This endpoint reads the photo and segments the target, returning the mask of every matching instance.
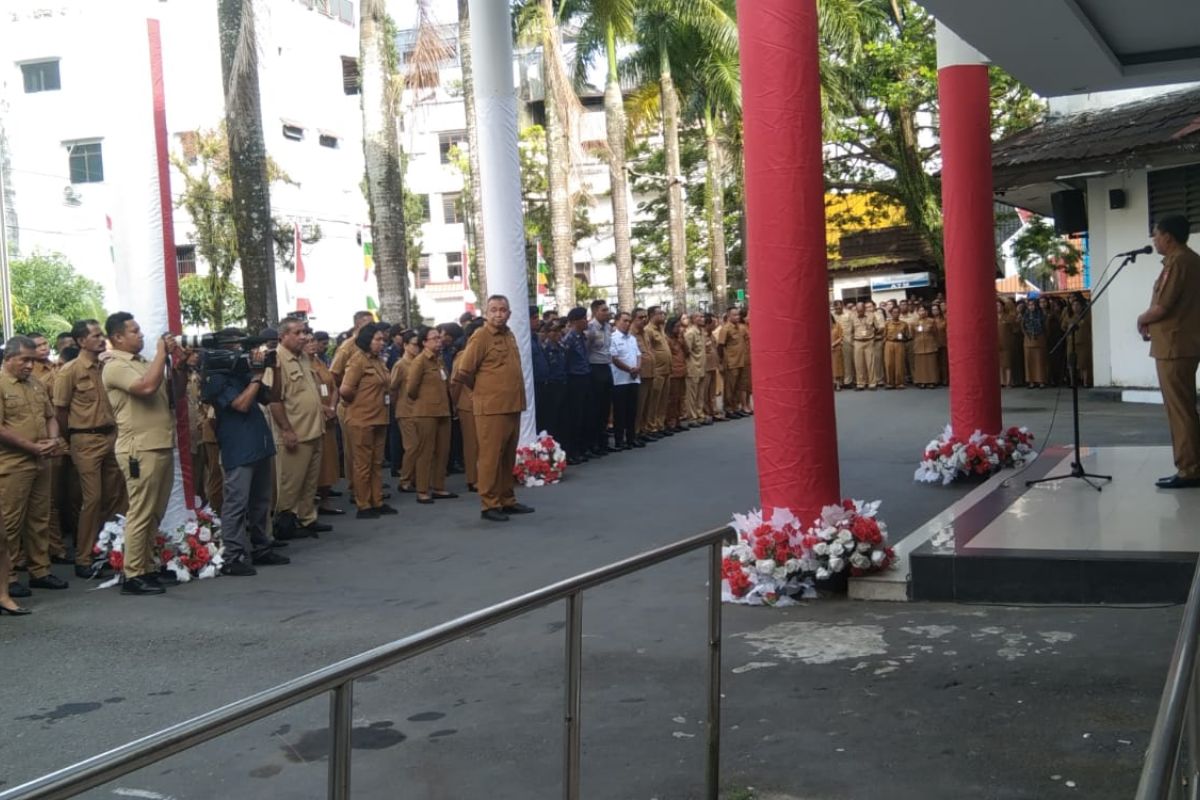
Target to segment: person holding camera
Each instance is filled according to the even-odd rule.
[[[162,595],[165,590],[159,581],[154,555],[155,539],[167,507],[174,478],[173,450],[175,419],[170,407],[165,379],[168,353],[176,348],[174,338],[168,333],[159,337],[154,358],[148,361],[140,355],[144,346],[144,335],[133,315],[127,312],[116,312],[106,319],[105,330],[111,345],[111,356],[104,367],[101,376],[117,424],[116,457],[126,483],[129,505],[124,534],[124,558],[122,595]]]
[[[222,524],[224,551],[223,575],[240,577],[256,575],[255,566],[289,564],[290,559],[273,552],[269,534],[271,497],[272,465],[275,448],[270,428],[259,405],[267,398],[263,380],[266,364],[258,359],[238,362],[232,369],[215,369],[202,363],[203,377],[202,397],[216,412],[215,425],[224,473]],[[244,332],[235,328],[226,328],[216,334],[222,350],[241,351]]]
[[[280,347],[276,350],[277,363],[273,370],[270,408],[275,424],[278,450],[276,509],[276,526],[279,531],[292,531],[298,527],[304,532],[315,533],[331,531],[333,527],[318,522],[316,503],[326,417],[320,382],[306,347],[312,337],[305,321],[288,317],[279,324]]]
[[[422,344],[422,351],[407,369],[404,391],[411,403],[408,409],[412,419],[412,428],[416,435],[414,459],[417,503],[430,504],[436,499],[450,499],[458,496],[445,490],[445,482],[450,446],[450,409],[446,372],[441,360],[442,338],[438,329],[422,326],[418,331],[418,337]]]
[[[374,323],[364,326],[354,338],[355,352],[348,360],[339,391],[346,405],[346,427],[354,472],[352,486],[359,519],[373,519],[383,515],[398,513],[396,509],[383,503],[381,471],[388,424],[389,376],[380,356],[387,342],[387,326]]]

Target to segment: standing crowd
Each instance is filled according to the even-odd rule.
[[[911,385],[925,390],[949,384],[947,337],[949,318],[947,306],[941,294],[929,303],[915,298],[888,301],[879,306],[870,301],[851,304],[837,300],[831,304],[830,323],[834,388],[899,390]],[[1080,386],[1092,386],[1092,329],[1090,316],[1085,314],[1087,303],[1080,293],[1067,298],[1048,296],[1026,299],[997,298],[997,329],[1001,387],[1026,387],[1069,386],[1068,361],[1074,356]],[[1059,344],[1078,319],[1074,334]]]

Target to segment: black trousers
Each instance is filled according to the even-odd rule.
[[[616,447],[622,447],[628,444],[632,444],[636,439],[636,424],[639,384],[634,383],[613,386],[612,396],[614,423],[614,437]]]
[[[591,375],[569,375],[566,387],[566,397],[562,412],[564,435],[563,443],[569,457],[579,457],[592,448],[590,436],[592,419],[591,402]]]
[[[592,420],[590,432],[591,436],[587,444],[589,448],[602,452],[607,451],[608,445],[607,429],[612,400],[613,383],[611,369],[607,364],[601,365],[591,364],[592,400]]]
[[[540,383],[535,385],[536,413],[538,431],[546,431],[565,447],[563,416],[567,392],[567,383]]]

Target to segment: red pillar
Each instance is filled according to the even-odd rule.
[[[754,401],[760,495],[763,509],[788,508],[805,521],[813,519],[823,506],[839,500],[838,454],[831,366],[816,0],[746,0],[738,5],[743,88],[747,224]]]
[[[946,27],[938,25],[938,78],[941,133],[946,296],[948,309],[948,353],[950,369],[951,424],[955,434],[965,438],[977,430],[990,434],[1000,432],[1002,422],[995,301],[995,258],[988,70],[985,59]]]

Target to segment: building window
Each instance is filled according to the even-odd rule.
[[[440,163],[445,164],[451,163],[451,152],[452,148],[458,147],[460,150],[466,148],[467,136],[465,131],[460,130],[458,131],[448,131],[439,133],[439,145]]]
[[[20,64],[23,75],[25,93],[34,93],[61,90],[61,85],[58,59],[40,62]]]
[[[427,285],[430,281],[430,267],[428,255],[423,255],[418,258],[416,281],[417,288],[421,288]]]
[[[344,24],[354,25],[355,17],[354,3],[350,0],[341,0],[339,14],[339,18]]]
[[[343,90],[346,95],[355,95],[359,93],[360,89],[360,80],[358,60],[353,57],[341,56],[342,70]]]
[[[176,247],[176,255],[177,271],[180,276],[196,274],[196,247],[193,245],[181,245]]]
[[[316,9],[322,13],[331,16],[335,13],[334,12],[331,6],[333,0],[316,0],[315,5]]]
[[[446,253],[447,269],[447,280],[461,280],[463,271],[463,257],[461,252]]]
[[[1151,228],[1156,221],[1172,214],[1181,214],[1189,220],[1192,232],[1200,231],[1200,163],[1168,169],[1150,171],[1147,176],[1149,216],[1149,223]]]
[[[431,222],[431,208],[430,195],[420,195],[421,207],[421,217],[420,221],[426,223]]]
[[[576,277],[587,284],[591,285],[592,275],[592,264],[589,262],[576,262],[574,265],[574,270]]]
[[[319,142],[320,146],[335,149],[339,148],[340,144],[340,140],[335,134],[327,133],[321,133],[319,136]]]
[[[282,127],[282,131],[284,138],[294,141],[303,141],[304,137],[304,128],[294,124],[284,123]]]
[[[461,193],[446,193],[442,195],[443,217],[445,224],[459,224],[464,221],[461,209]]]
[[[101,142],[79,142],[66,144],[69,156],[69,165],[70,179],[72,184],[100,182],[104,181]]]

